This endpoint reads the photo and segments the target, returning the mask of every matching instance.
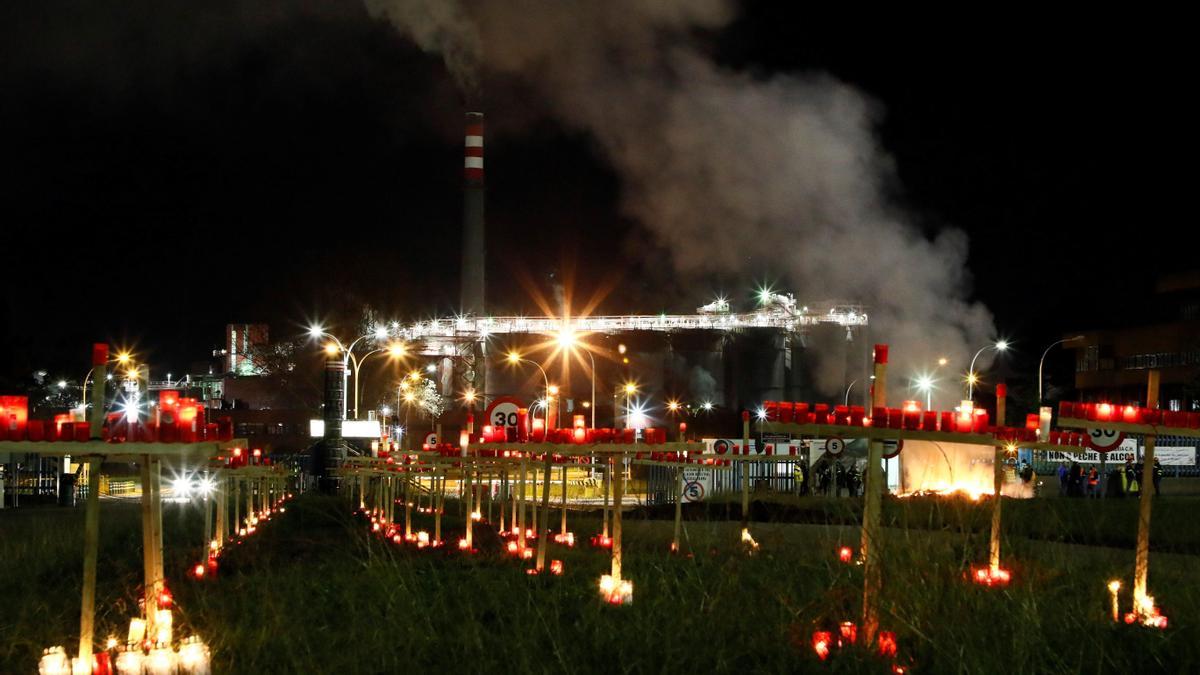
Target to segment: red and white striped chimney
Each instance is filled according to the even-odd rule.
[[[478,112],[466,113],[466,123],[464,149],[464,205],[461,284],[461,309],[463,313],[481,316],[485,313],[485,266],[486,262],[484,208],[484,130],[483,114]]]
[[[464,148],[464,178],[468,186],[476,184],[482,185],[484,181],[484,141],[484,133],[483,114],[476,112],[466,113],[465,143]]]

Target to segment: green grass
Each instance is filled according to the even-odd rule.
[[[725,504],[708,505],[709,519],[686,522],[685,557],[669,555],[671,522],[627,514],[625,576],[636,584],[632,607],[608,607],[599,602],[595,583],[608,566],[608,556],[585,545],[572,550],[551,544],[551,557],[565,561],[564,577],[529,578],[520,562],[502,554],[495,536],[479,535],[479,556],[403,549],[377,538],[338,500],[308,496],[223,559],[217,580],[185,581],[182,573],[197,554],[202,523],[197,509],[166,508],[167,570],[178,603],[177,622],[201,634],[214,649],[214,672],[521,672],[887,672],[886,663],[852,652],[822,665],[807,646],[813,628],[859,615],[862,568],[837,562],[838,545],[858,546],[851,500],[786,499],[776,506],[756,505],[755,513],[781,520],[754,525],[761,552],[748,558],[736,546],[738,523],[724,521]],[[1131,576],[1133,549],[1081,545],[1085,543],[1132,541],[1133,531],[1125,532],[1134,503],[1097,504],[1062,499],[1006,504],[1005,563],[1017,577],[1007,589],[986,589],[964,582],[963,575],[986,556],[987,505],[932,500],[889,502],[883,597],[883,627],[898,633],[902,657],[920,672],[1195,672],[1200,663],[1197,531],[1191,515],[1200,502],[1165,500],[1155,508],[1168,550],[1152,555],[1151,587],[1173,622],[1167,631],[1115,626],[1108,619],[1107,580]],[[45,509],[0,514],[0,672],[33,672],[41,647],[70,643],[77,630],[82,512]],[[137,506],[105,505],[98,605],[98,635],[122,634],[135,607],[141,570]],[[582,540],[599,529],[599,520],[573,515],[570,526]],[[450,541],[459,520],[452,502],[445,524]]]

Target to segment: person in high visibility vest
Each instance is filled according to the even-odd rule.
[[[1092,466],[1089,470],[1087,476],[1087,496],[1090,498],[1099,498],[1099,473],[1096,467]]]

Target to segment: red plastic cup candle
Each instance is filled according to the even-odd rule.
[[[1140,422],[1140,418],[1139,409],[1136,407],[1131,405],[1127,405],[1122,408],[1121,417],[1121,422],[1132,424],[1136,424]]]

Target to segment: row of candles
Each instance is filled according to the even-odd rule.
[[[115,637],[109,638],[103,650],[86,657],[69,658],[61,645],[43,650],[38,669],[40,675],[210,675],[210,649],[198,636],[190,636],[173,646],[173,616],[170,608],[171,594],[164,589],[159,598],[160,608],[154,614],[154,635],[147,635],[147,622],[141,618],[131,619],[125,644],[121,646]]]
[[[620,443],[630,444],[638,442],[637,429],[588,428],[583,415],[574,415],[573,427],[547,429],[544,420],[537,418],[532,419],[531,429],[527,431],[519,410],[517,427],[484,425],[476,441],[483,443],[542,443],[575,444]],[[648,427],[641,430],[641,442],[647,444],[662,444],[667,442],[667,432],[665,428]],[[686,423],[680,423],[680,434],[686,433]]]
[[[151,422],[141,423],[126,419],[123,413],[114,413],[102,429],[101,438],[107,442],[117,443],[122,442],[189,443],[205,441],[227,441],[233,438],[233,425],[230,418],[222,417],[218,422],[202,424],[192,423],[180,423],[170,420],[159,423]],[[63,442],[87,442],[91,440],[91,423],[84,421],[32,419],[21,425],[13,424],[0,425],[0,441]]]
[[[1108,403],[1064,402],[1059,405],[1059,417],[1091,421],[1162,426],[1178,428],[1200,429],[1200,412],[1190,412],[1163,410],[1139,407],[1131,405],[1119,405]]]
[[[1039,440],[1040,417],[1036,414],[1027,415],[1025,427],[998,427],[989,425],[989,412],[966,401],[954,411],[924,411],[916,401],[906,401],[901,408],[874,407],[868,417],[864,406],[854,406],[819,404],[795,403],[767,401],[763,403],[767,420],[788,423],[887,428],[899,430],[983,434],[990,434],[999,439],[1015,442],[1035,442]],[[1085,433],[1052,431],[1045,440],[1056,445],[1079,446],[1085,443]]]

